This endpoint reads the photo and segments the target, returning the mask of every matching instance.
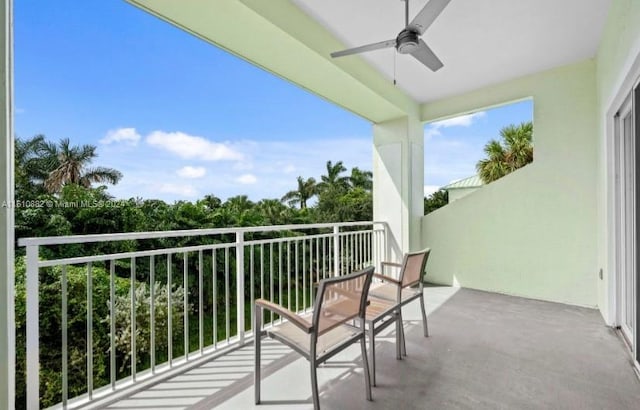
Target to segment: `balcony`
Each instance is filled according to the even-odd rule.
[[[300,313],[312,307],[315,283],[323,278],[347,273],[365,266],[378,265],[386,256],[387,229],[384,223],[362,222],[351,223],[277,226],[245,228],[77,236],[21,239],[19,243],[26,247],[26,279],[23,288],[26,294],[26,407],[31,409],[58,403],[64,408],[74,408],[147,381],[154,377],[243,345],[252,335],[252,303],[257,298],[267,298]],[[60,375],[60,384],[52,388],[51,373]],[[47,258],[52,247],[65,257]],[[47,314],[40,315],[44,303],[48,304]],[[266,316],[266,324],[279,318]],[[45,373],[51,376],[41,382]]]
[[[395,359],[393,331],[377,340],[378,386],[373,389],[374,402],[365,402],[359,364],[359,350],[356,345],[319,369],[321,406],[326,409],[395,408],[528,408],[635,409],[640,398],[640,388],[623,345],[615,332],[603,325],[598,313],[594,310],[471,290],[434,286],[425,289],[431,336],[425,339],[422,335],[420,314],[415,303],[404,310],[408,357],[401,361]],[[253,405],[253,352],[251,346],[244,346],[157,380],[137,391],[117,398],[108,398],[100,404],[108,409],[250,409],[312,409],[307,361],[279,343],[266,343],[263,353],[270,363],[265,363],[263,383],[263,405]]]
[[[37,377],[45,372],[60,372],[62,389],[54,408],[164,409],[253,408],[253,366],[251,302],[261,296],[302,312],[313,304],[313,284],[323,278],[378,263],[388,254],[385,223],[350,223],[23,239],[20,244],[27,246],[27,408],[37,408],[46,389]],[[409,304],[404,311],[408,356],[402,361],[395,360],[394,329],[389,328],[376,340],[378,379],[372,404],[364,400],[357,345],[330,361],[318,371],[323,408],[390,408],[400,402],[408,408],[474,407],[546,408],[551,407],[632,409],[640,398],[640,389],[624,344],[615,331],[605,326],[596,310],[465,289],[434,285],[424,289],[432,336],[423,338],[418,304]],[[264,408],[311,408],[308,363],[284,345],[268,341],[264,347],[263,393]],[[64,247],[95,246],[127,242],[129,247],[142,249],[153,241],[153,249],[49,259],[38,258],[51,246]],[[59,281],[59,317],[40,317],[39,282],[52,286]],[[40,364],[40,330],[60,321],[59,350]],[[71,311],[92,312],[80,323],[69,327]],[[82,288],[83,306],[69,306],[69,299],[78,297],[78,287]],[[161,284],[172,283],[173,297],[159,291]],[[100,273],[100,265],[108,274],[108,293]],[[106,316],[100,318],[98,305],[107,303]],[[81,269],[80,284],[74,270]],[[267,315],[266,322],[281,320]]]
[[[18,297],[26,296],[26,318],[14,317],[14,265],[13,210],[0,207],[0,263],[0,330],[0,370],[0,408],[53,406],[58,407],[164,408],[251,407],[251,300],[262,296],[300,311],[311,307],[314,282],[383,260],[397,260],[403,252],[428,247],[432,249],[426,277],[434,282],[464,288],[431,287],[426,290],[432,336],[424,340],[413,322],[407,321],[408,359],[395,361],[391,334],[379,339],[377,351],[380,386],[374,389],[374,403],[363,400],[361,379],[351,364],[358,352],[347,351],[342,359],[322,369],[321,403],[328,408],[637,408],[640,388],[633,369],[640,369],[640,281],[638,277],[638,151],[623,148],[640,137],[640,2],[631,0],[491,1],[491,7],[470,1],[454,1],[424,37],[446,64],[437,74],[400,57],[392,62],[382,54],[335,60],[330,52],[386,38],[386,29],[396,33],[403,12],[396,2],[339,2],[228,0],[213,1],[126,0],[134,6],[241,57],[372,122],[374,220],[385,223],[343,224],[24,239],[26,282],[18,275]],[[534,99],[534,163],[428,216],[423,216],[424,162],[424,124],[527,98]],[[263,391],[272,408],[309,408],[308,368],[285,348],[269,344],[270,359]],[[11,0],[7,0],[0,19],[3,35],[1,99],[5,135],[13,135]],[[3,167],[0,200],[14,201],[11,138],[0,146]],[[69,249],[68,257],[47,260],[47,247]],[[42,317],[42,303],[51,303],[60,314]],[[43,352],[43,334],[58,348]],[[50,372],[49,386],[40,376]],[[628,342],[616,332],[621,327]]]

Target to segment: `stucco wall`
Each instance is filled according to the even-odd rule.
[[[451,203],[468,195],[474,192],[480,188],[477,187],[472,187],[468,188],[461,188],[449,189],[448,192],[448,202]]]
[[[597,302],[597,239],[596,235],[597,201],[597,154],[598,138],[596,114],[595,62],[590,60],[511,81],[424,106],[422,112],[425,121],[528,97],[534,98],[534,162],[506,177],[485,186],[471,197],[450,204],[422,218],[423,245],[433,249],[426,269],[429,281],[586,306],[595,306]]]
[[[613,217],[613,195],[612,172],[609,168],[612,160],[611,148],[613,136],[613,127],[612,118],[627,93],[640,74],[640,0],[617,0],[612,2],[596,58],[596,76],[598,107],[598,128],[599,132],[598,171],[598,263],[604,270],[603,280],[598,280],[598,304],[606,321],[612,325],[616,320],[612,303],[615,292],[614,274],[615,276],[612,221]]]

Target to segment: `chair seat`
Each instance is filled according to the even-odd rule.
[[[370,287],[370,291],[369,295],[374,297],[391,301],[396,301],[397,297],[397,292],[398,288],[396,285],[387,283],[372,283]],[[420,288],[403,288],[401,294],[402,302],[407,302],[419,296],[420,294]]]
[[[369,322],[376,321],[385,316],[393,314],[394,309],[397,304],[395,301],[384,298],[376,297],[370,294],[369,296],[367,309],[366,311],[365,320]]]
[[[311,336],[289,322],[283,322],[265,330],[268,336],[279,339],[305,353],[310,355],[310,340]],[[316,355],[319,356],[348,339],[360,332],[358,328],[347,325],[340,325],[319,336],[316,346]],[[311,324],[312,314],[306,314],[300,317]]]

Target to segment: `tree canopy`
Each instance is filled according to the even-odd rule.
[[[501,141],[493,139],[488,142],[485,146],[484,151],[487,157],[479,161],[476,166],[479,176],[485,183],[489,183],[498,179],[528,164],[533,161],[533,146],[532,142],[533,134],[533,122],[525,122],[518,125],[510,125],[505,127],[500,130]]]
[[[122,177],[120,172],[112,168],[90,167],[97,154],[97,147],[90,145],[75,146],[67,138],[53,144],[40,134],[29,139],[16,138],[16,200],[55,204],[48,207],[16,207],[15,212],[16,238],[85,234],[297,224],[342,221],[368,221],[372,220],[371,172],[353,168],[349,177],[342,161],[328,161],[320,183],[313,178],[297,177],[297,187],[280,198],[265,199],[255,202],[243,194],[223,200],[211,193],[196,201],[177,201],[170,203],[157,199],[134,198],[118,199],[112,197],[104,183],[117,184]],[[40,286],[41,314],[51,326],[41,326],[40,358],[41,368],[41,403],[44,408],[60,402],[61,380],[59,376],[60,340],[60,273],[58,268],[42,271]],[[46,259],[127,252],[195,245],[198,240],[219,240],[214,238],[162,238],[143,241],[124,241],[41,248],[41,256]],[[150,288],[155,289],[156,306],[164,306],[167,298],[172,297],[176,324],[182,317],[180,304],[185,293],[193,297],[198,293],[193,284],[149,285],[147,260],[141,257],[137,262],[136,295],[136,321],[140,324],[138,331],[146,332],[148,328]],[[115,268],[116,282],[115,312],[119,324],[116,335],[117,373],[118,379],[128,376],[130,332],[130,266],[120,266],[124,261],[118,261]],[[68,267],[69,326],[83,328],[86,271],[79,267]],[[96,321],[94,328],[94,343],[96,370],[94,374],[96,386],[108,384],[109,375],[107,371],[109,331],[107,319]],[[86,366],[77,365],[84,363],[86,351],[84,340],[71,338],[68,348],[73,361],[70,365],[69,391],[72,396],[85,392]],[[95,318],[109,317],[109,270],[97,263],[93,268]],[[16,263],[16,322],[18,335],[25,334],[25,275],[24,248],[17,248]],[[25,340],[21,335],[17,340],[16,373],[19,381],[25,379]],[[163,325],[170,315],[165,311],[156,311],[156,324]],[[148,355],[141,354],[137,356],[139,370],[149,366]],[[17,403],[25,403],[24,383],[18,382]],[[155,341],[159,351],[166,351],[164,334]],[[138,349],[148,351],[148,343],[141,340]],[[158,263],[155,270],[157,279],[164,269]],[[182,335],[178,325],[174,338],[181,341]],[[213,300],[208,300],[206,306],[213,306]],[[183,348],[181,343],[173,343],[179,349]],[[110,203],[116,206],[99,206],[104,203]],[[221,282],[217,285],[221,290],[225,284]],[[217,323],[225,323],[222,315]]]

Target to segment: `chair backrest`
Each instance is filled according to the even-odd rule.
[[[344,276],[333,278],[325,279],[320,282],[314,307],[313,322],[313,326],[316,330],[318,336],[323,334],[340,325],[350,321],[356,318],[364,318],[365,314],[369,288],[375,267],[372,266],[363,270]]]
[[[412,252],[405,254],[399,279],[402,287],[412,286],[419,283],[421,281],[428,258],[431,250],[428,248],[417,252]]]

